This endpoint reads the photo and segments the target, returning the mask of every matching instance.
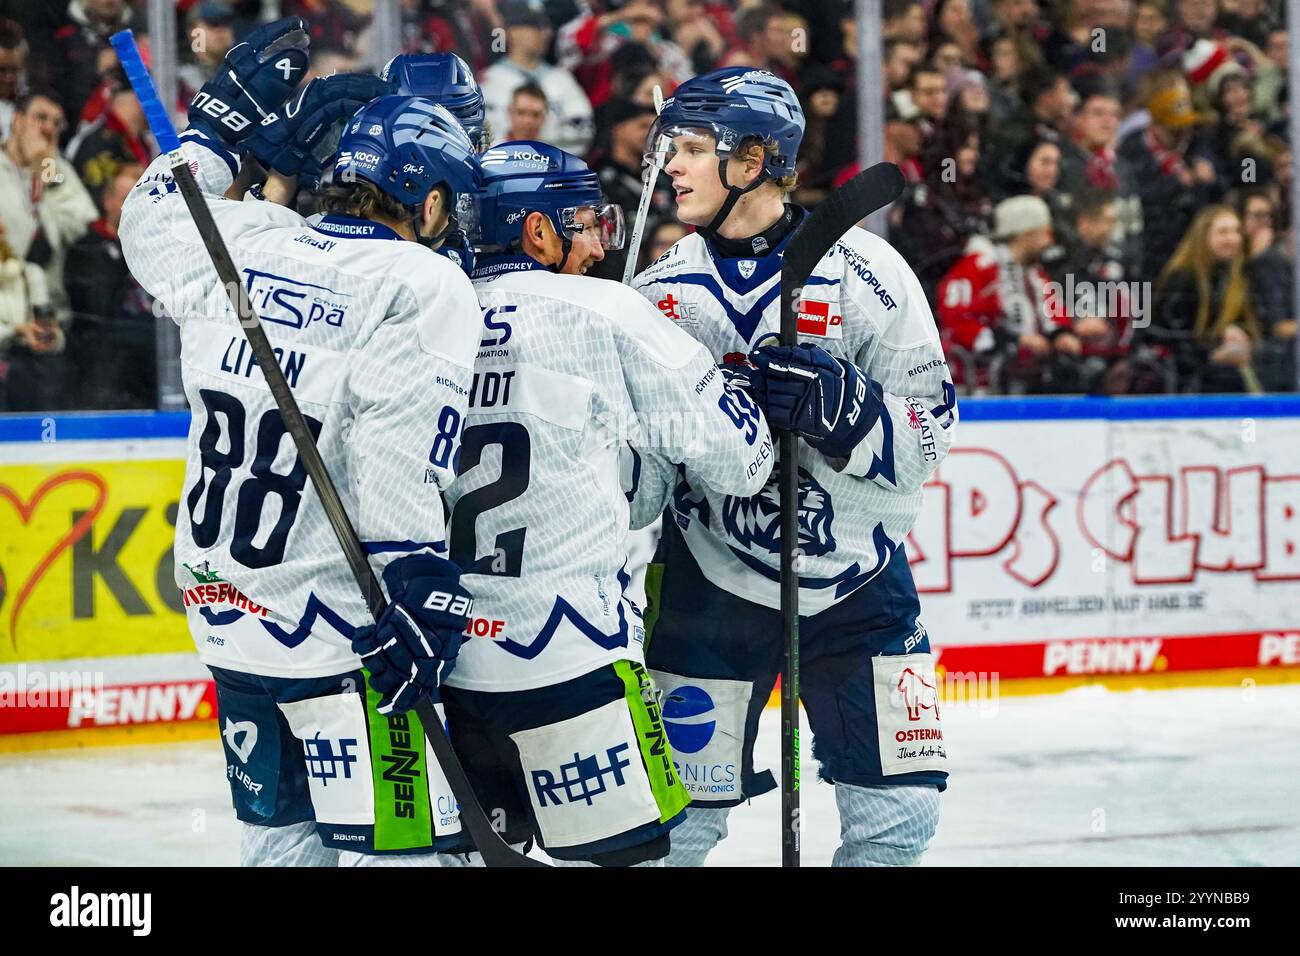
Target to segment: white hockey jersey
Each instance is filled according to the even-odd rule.
[[[766,420],[748,397],[729,390],[708,351],[662,318],[627,286],[601,279],[553,274],[527,259],[504,259],[479,270],[495,276],[474,282],[485,318],[456,480],[447,496],[451,507],[450,556],[466,573],[463,581],[475,596],[474,618],[448,685],[475,690],[509,691],[560,683],[615,660],[643,660],[641,610],[626,596],[629,508],[619,464],[627,443],[690,465],[697,480],[724,495],[751,496],[765,485],[774,455]]]
[[[421,550],[446,555],[442,491],[449,485],[482,319],[468,278],[447,260],[375,223],[328,216],[314,228],[289,209],[265,202],[234,202],[219,197],[230,187],[237,160],[223,149],[189,140],[183,148],[324,459],[377,574],[393,558]],[[358,666],[349,643],[354,628],[372,619],[165,161],[160,157],[149,167],[124,204],[120,234],[127,263],[140,283],[165,306],[181,329],[183,383],[192,409],[186,472],[176,533],[177,576],[203,662],[267,676],[325,676]]]
[[[856,591],[884,569],[913,526],[922,503],[922,486],[951,448],[957,419],[955,395],[926,296],[907,263],[885,240],[855,227],[820,261],[804,288],[798,311],[799,341],[820,346],[860,368],[883,387],[886,412],[847,462],[832,462],[802,441],[800,452],[800,613],[816,614]],[[643,455],[643,480],[633,513],[634,527],[651,522],[667,501],[702,572],[719,587],[766,607],[779,607],[780,521],[776,470],[769,485],[754,497],[721,495],[697,481],[688,465],[683,481],[671,463]],[[698,233],[686,236],[636,278],[633,286],[671,321],[700,342],[720,361],[729,353],[748,353],[763,335],[779,331],[781,251],[789,236],[763,258],[721,259]]]

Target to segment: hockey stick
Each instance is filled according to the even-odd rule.
[[[161,149],[167,154],[172,173],[271,392],[355,578],[376,621],[386,608],[386,601],[355,530],[345,510],[258,317],[250,303],[225,244],[191,170],[179,151],[181,144],[135,44],[132,31],[124,29],[110,39]],[[459,804],[460,818],[487,866],[547,866],[509,847],[493,827],[476,798],[464,770],[452,748],[434,704],[426,696],[414,706],[439,765]]]
[[[781,771],[782,819],[782,866],[800,866],[799,749],[799,649],[798,516],[799,494],[798,444],[794,433],[784,430],[779,437],[779,479],[781,522],[781,605],[784,651],[781,681],[782,760]],[[896,165],[882,162],[860,173],[834,191],[808,214],[784,250],[781,275],[780,337],[782,345],[793,346],[798,342],[796,303],[803,286],[817,264],[853,225],[899,197],[905,181]]]
[[[630,285],[634,276],[650,202],[659,176],[662,170],[662,159],[663,151],[657,149],[653,152],[654,158],[647,167],[644,175],[641,195],[628,249],[622,281],[624,285]],[[657,84],[653,91],[656,113],[661,112],[663,104],[662,90]]]

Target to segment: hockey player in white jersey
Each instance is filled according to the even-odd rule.
[[[275,203],[224,200],[258,117],[274,113],[307,67],[305,24],[295,18],[256,30],[195,98],[182,147],[344,503],[387,591],[389,611],[374,624],[170,172],[164,156],[152,163],[123,206],[123,252],[136,278],[166,307],[181,329],[184,386],[193,410],[176,543],[177,573],[199,655],[216,676],[220,723],[245,864],[323,864],[418,858],[430,862],[443,832],[457,829],[454,802],[436,776],[411,705],[437,686],[439,670],[455,658],[472,603],[446,550],[441,494],[450,484],[482,320],[468,277],[427,247],[451,227],[451,212],[476,192],[479,161],[455,119],[428,100],[384,96],[358,111],[340,143],[335,182],[325,196],[327,216],[315,227]]]
[[[947,764],[936,707],[907,709],[904,697],[934,683],[934,665],[903,543],[921,507],[921,486],[948,452],[956,425],[955,397],[925,295],[911,270],[886,241],[855,227],[817,265],[798,302],[798,347],[761,346],[759,340],[779,330],[781,254],[805,212],[787,203],[804,122],[798,101],[786,82],[765,71],[734,67],[688,80],[665,103],[649,142],[665,147],[665,172],[672,177],[679,219],[698,227],[637,277],[634,287],[675,324],[750,379],[754,396],[774,427],[793,428],[803,441],[799,473],[801,697],[812,731],[821,777],[835,784],[843,839],[834,859],[836,866],[917,863],[935,828]],[[694,800],[686,823],[673,833],[669,865],[699,865],[725,833],[728,808],[776,787],[771,773],[753,767],[753,746],[759,718],[781,663],[779,501],[776,478],[756,496],[731,495],[704,487],[653,456],[645,456],[636,524],[648,522],[670,500],[659,556],[664,568],[646,660],[665,696],[664,716],[682,777]]]
[[[662,859],[688,798],[674,770],[653,686],[644,668],[642,613],[626,594],[629,504],[620,478],[620,453],[628,442],[681,463],[701,486],[748,498],[764,487],[774,452],[762,414],[745,395],[728,388],[707,349],[667,322],[629,287],[580,274],[622,242],[621,210],[603,205],[598,177],[577,158],[539,142],[512,142],[493,147],[482,156],[481,233],[475,284],[485,318],[451,503],[450,554],[475,597],[475,612],[455,670],[442,690],[451,739],[489,815],[504,822],[507,841],[537,840],[556,860],[630,866]]]

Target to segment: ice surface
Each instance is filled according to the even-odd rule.
[[[943,725],[953,767],[938,832],[924,865],[1300,865],[1300,685],[1294,685],[1122,692],[1088,688],[1057,695],[1017,697],[944,707]],[[213,741],[0,756],[0,863],[74,865],[232,865],[237,862],[237,828],[231,811],[221,749],[214,732]],[[710,857],[710,864],[770,866],[779,864],[779,795],[772,793],[732,812],[731,835]],[[804,753],[804,865],[828,865],[839,836],[832,789],[815,779],[815,764]],[[777,767],[779,713],[768,710],[761,730],[759,765]]]

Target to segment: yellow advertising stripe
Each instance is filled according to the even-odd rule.
[[[73,729],[8,735],[0,735],[0,753],[9,753],[141,744],[174,743],[201,740],[208,740],[216,744],[221,737],[214,719],[171,723],[159,723],[117,727]]]

